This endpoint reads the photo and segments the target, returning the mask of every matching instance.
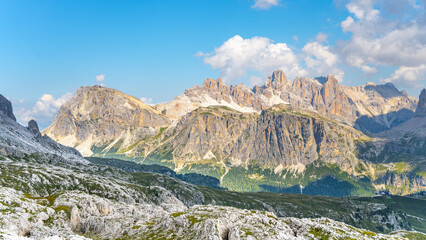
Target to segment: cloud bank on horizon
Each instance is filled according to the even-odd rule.
[[[386,78],[379,79],[383,83],[395,83],[400,86],[410,88],[419,88],[425,86],[420,82],[426,80],[426,28],[425,1],[405,0],[386,1],[382,0],[351,0],[346,2],[345,7],[349,14],[340,24],[341,32],[351,36],[346,40],[338,40],[335,45],[327,44],[327,33],[319,32],[315,40],[308,41],[302,49],[291,49],[287,43],[276,43],[271,39],[259,36],[245,39],[239,35],[230,38],[212,52],[208,53],[199,52],[196,56],[201,56],[204,62],[214,69],[219,69],[222,77],[227,83],[255,72],[258,76],[248,76],[251,78],[262,78],[276,69],[283,69],[290,79],[299,76],[317,76],[333,74],[341,81],[344,79],[344,67],[354,68],[369,76],[377,74],[382,68],[392,68],[393,72]],[[279,0],[257,0],[252,7],[265,10],[279,5]],[[299,40],[296,35],[295,41]]]

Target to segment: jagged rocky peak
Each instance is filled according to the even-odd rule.
[[[381,95],[384,98],[391,98],[399,96],[407,96],[406,90],[400,91],[391,83],[387,83],[383,85],[378,85],[373,83],[369,83],[369,82],[364,86],[365,90],[370,91],[374,91]]]
[[[205,80],[202,86],[202,89],[209,91],[213,91],[211,92],[217,91],[222,92],[227,90],[229,91],[228,87],[224,84],[222,79],[221,78],[215,79],[211,79],[209,78]]]
[[[266,80],[265,85],[267,87],[271,87],[274,89],[281,90],[283,86],[285,86],[287,82],[287,79],[283,71],[281,70],[277,70],[272,73],[272,75]]]
[[[13,110],[11,102],[2,95],[0,93],[0,111],[1,111],[5,114],[10,118],[16,121],[16,118],[13,113]]]
[[[419,97],[419,100],[417,108],[415,114],[416,117],[425,117],[426,115],[426,89],[423,89]]]
[[[326,83],[325,81],[321,90],[321,94],[323,98],[325,101],[333,99],[338,92],[339,91],[338,87],[339,88],[338,80],[336,79],[334,75],[328,75]]]
[[[140,100],[132,96],[123,93],[117,90],[99,86],[93,86],[89,87],[81,87],[69,101],[62,105],[54,121],[43,133],[62,144],[69,146],[75,147],[84,155],[93,155],[92,148],[94,145],[103,147],[107,146],[116,148],[120,147],[124,148],[138,140],[158,133],[160,128],[170,125],[170,120],[159,111],[144,103]]]
[[[28,126],[27,129],[37,137],[41,137],[41,133],[40,133],[38,125],[36,121],[32,119],[28,122]]]

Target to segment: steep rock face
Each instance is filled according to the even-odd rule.
[[[419,97],[419,100],[417,108],[415,114],[416,117],[426,117],[426,89],[423,89]]]
[[[1,111],[7,116],[13,120],[16,121],[16,118],[13,113],[13,110],[11,102],[4,97],[4,96],[0,94],[0,111]]]
[[[42,137],[41,136],[41,135],[38,125],[36,121],[32,119],[28,123],[28,127],[26,128],[38,138]]]
[[[284,90],[285,85],[288,83],[287,79],[283,71],[279,70],[278,71],[274,71],[271,76],[271,77],[268,78],[265,83],[265,87],[275,89],[273,90],[280,91]]]
[[[51,160],[69,160],[77,162],[88,162],[82,158],[80,153],[74,149],[57,143],[47,136],[41,136],[37,124],[34,120],[30,120],[29,127],[22,126],[1,111],[0,112],[0,155],[6,156],[21,157],[28,155],[35,154],[41,155]]]
[[[188,164],[205,159],[214,159],[218,162],[229,161],[231,165],[244,166],[251,164],[250,160],[256,160],[257,164],[270,167],[298,165],[306,165],[316,160],[320,157],[326,161],[336,163],[348,170],[352,165],[351,161],[354,157],[355,139],[367,139],[361,132],[333,121],[327,120],[311,112],[301,112],[285,105],[281,105],[268,110],[264,110],[260,115],[247,113],[241,113],[222,107],[201,108],[183,117],[176,127],[174,136],[166,136],[169,140],[160,148],[164,151],[171,151],[174,161],[186,160],[184,164]]]
[[[333,75],[313,79],[297,77],[293,82],[289,81],[281,70],[273,72],[271,76],[267,78],[263,86],[256,86],[250,89],[241,84],[228,87],[222,83],[221,79],[215,80],[207,79],[202,87],[195,86],[168,103],[156,105],[156,108],[164,112],[172,118],[176,119],[199,107],[207,107],[213,105],[227,106],[242,112],[260,112],[276,104],[289,103],[294,107],[302,108],[306,110],[315,111],[326,116],[346,123],[368,133],[374,133],[390,129],[408,120],[413,116],[417,100],[409,96],[403,91],[398,91],[392,84],[378,85],[370,83],[357,87],[341,86]]]
[[[84,155],[88,156],[93,154],[93,147],[122,148],[126,147],[143,138],[154,135],[158,132],[160,128],[168,125],[169,121],[164,115],[135,98],[115,90],[99,86],[81,87],[69,101],[61,107],[54,121],[43,133],[51,137],[55,140],[66,145],[75,147]]]

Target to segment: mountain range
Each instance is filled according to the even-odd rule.
[[[378,190],[388,190],[395,194],[411,194],[426,190],[425,170],[425,91],[421,92],[420,101],[395,88],[392,84],[378,85],[371,83],[357,87],[341,86],[334,76],[288,80],[283,72],[278,70],[268,77],[263,85],[249,88],[242,84],[228,87],[219,79],[206,79],[200,88],[196,85],[168,103],[148,105],[138,99],[115,90],[100,86],[81,87],[68,102],[63,105],[51,125],[42,132],[60,143],[77,149],[85,156],[116,158],[147,164],[159,164],[182,174],[195,173],[211,176],[220,180],[221,187],[238,191],[266,191],[317,194],[332,196],[369,196]]]
[[[268,193],[240,193],[193,185],[172,177],[173,173],[165,168],[122,162],[112,159],[84,159],[80,153],[74,149],[60,144],[40,133],[36,122],[32,119],[26,128],[16,122],[10,102],[0,94],[0,239],[7,239],[216,239],[308,239],[422,239],[426,237],[424,200],[424,196],[392,196],[335,198],[320,196]],[[159,172],[164,174],[147,172],[147,168]]]

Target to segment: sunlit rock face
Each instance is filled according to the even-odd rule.
[[[220,161],[233,158],[233,164],[245,166],[251,164],[250,160],[256,160],[257,164],[264,166],[276,167],[280,165],[288,166],[301,164],[306,165],[316,160],[321,156],[323,160],[336,163],[349,169],[351,165],[351,159],[355,159],[354,153],[355,141],[369,139],[364,134],[350,127],[323,118],[315,113],[292,108],[284,103],[263,111],[260,115],[249,113],[241,113],[225,107],[216,107],[200,108],[183,117],[178,123],[175,130],[177,134],[170,137],[168,142],[162,146],[162,151],[173,151],[174,159],[187,159],[188,163],[202,159],[211,158]]]
[[[170,121],[161,113],[134,97],[125,94],[116,90],[98,86],[81,87],[69,101],[61,107],[54,121],[43,133],[51,137],[58,142],[75,148],[80,151],[83,155],[88,156],[92,155],[95,147],[106,147],[115,149],[124,148],[138,140],[157,134],[160,128],[169,125]]]

